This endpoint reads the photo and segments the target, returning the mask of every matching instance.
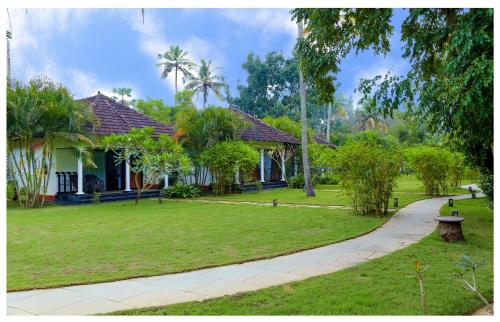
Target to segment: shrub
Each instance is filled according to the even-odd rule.
[[[300,189],[304,188],[305,184],[305,180],[303,174],[299,174],[299,175],[291,177],[290,176],[287,180],[288,187],[291,189]]]
[[[241,141],[226,141],[217,144],[202,153],[201,158],[202,162],[211,172],[214,180],[213,185],[215,194],[220,195],[233,191],[234,184],[236,181],[236,174],[239,173],[239,180],[243,182],[249,179],[251,174],[255,169],[259,161],[259,155],[255,149]]]
[[[171,186],[166,189],[162,189],[161,193],[164,197],[169,198],[176,198],[180,199],[181,198],[185,199],[190,198],[196,198],[200,196],[201,195],[201,191],[199,187],[194,185],[190,185],[178,183],[177,185]]]
[[[319,184],[321,184],[334,185],[339,184],[340,180],[338,176],[332,173],[326,173],[326,174],[314,176],[313,181]]]
[[[342,182],[342,187],[351,201],[352,205],[354,211],[369,215],[373,214],[379,216],[387,214],[388,202],[393,190],[403,162],[402,154],[396,146],[385,146],[373,140],[366,140],[364,141],[352,141],[337,150],[336,164],[336,168]]]
[[[422,180],[427,195],[435,195],[446,194],[452,166],[452,154],[446,149],[437,147],[425,146],[419,146],[408,149],[406,152],[406,157],[411,168],[415,170],[418,178]]]
[[[16,187],[14,182],[12,181],[8,181],[7,184],[7,200],[14,200],[16,196],[15,197],[16,191]]]
[[[494,182],[494,175],[487,170],[485,170],[481,172],[479,185],[481,189],[486,196],[489,201],[489,205],[493,210]]]
[[[465,157],[462,153],[456,152],[450,154],[449,177],[450,185],[453,187],[459,187],[465,174],[466,165],[465,164]]]

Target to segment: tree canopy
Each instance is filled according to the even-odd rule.
[[[446,133],[452,143],[464,151],[469,161],[492,172],[493,166],[493,9],[409,9],[408,14],[401,26],[401,39],[403,46],[403,59],[408,59],[411,65],[407,74],[378,76],[371,80],[365,80],[360,83],[360,89],[365,96],[372,96],[384,114],[391,114],[395,110],[403,107],[427,119],[429,131]],[[392,9],[293,9],[292,14],[294,20],[305,22],[308,35],[296,45],[296,52],[305,75],[314,82],[319,98],[323,101],[330,101],[341,60],[349,54],[370,49],[377,54],[386,54],[390,49],[390,37],[394,28],[391,21]]]

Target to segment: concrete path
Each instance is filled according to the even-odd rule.
[[[53,289],[16,292],[7,293],[7,315],[84,315],[109,312],[142,307],[165,305],[189,301],[199,301],[209,298],[255,290],[333,272],[359,264],[403,248],[418,241],[432,232],[436,226],[434,218],[438,216],[440,207],[448,201],[448,197],[417,201],[407,206],[399,211],[380,228],[364,236],[318,248],[280,257],[183,273],[144,278],[139,278],[107,283],[65,287]],[[469,198],[471,195],[453,196],[455,200]]]

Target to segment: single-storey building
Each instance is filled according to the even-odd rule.
[[[52,162],[53,162],[49,184],[47,191],[46,200],[58,200],[64,202],[91,202],[91,192],[97,185],[102,194],[113,195],[108,200],[122,199],[126,194],[133,198],[135,185],[130,168],[126,162],[117,163],[114,153],[110,151],[105,152],[104,148],[99,145],[99,137],[114,134],[127,134],[131,128],[154,127],[154,135],[164,134],[173,135],[175,131],[172,127],[161,123],[98,92],[97,95],[81,99],[92,107],[96,120],[96,124],[92,130],[96,138],[96,144],[92,149],[93,159],[97,167],[85,166],[80,155],[74,153],[74,149],[62,144],[56,144]],[[293,151],[300,142],[291,136],[238,109],[230,108],[232,112],[237,114],[243,119],[249,123],[249,127],[242,133],[241,139],[250,143],[258,149],[260,154],[260,162],[253,175],[253,179],[268,187],[285,186],[285,168],[288,174],[295,174],[296,169],[291,158],[286,166],[283,161],[277,160],[267,152],[275,146],[284,146]],[[168,174],[166,174],[165,186],[168,186]],[[152,193],[159,194],[158,190]]]

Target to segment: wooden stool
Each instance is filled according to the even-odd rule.
[[[434,219],[439,222],[439,232],[441,239],[447,242],[461,241],[465,240],[462,232],[461,223],[464,219],[463,217],[453,216],[444,216]]]

